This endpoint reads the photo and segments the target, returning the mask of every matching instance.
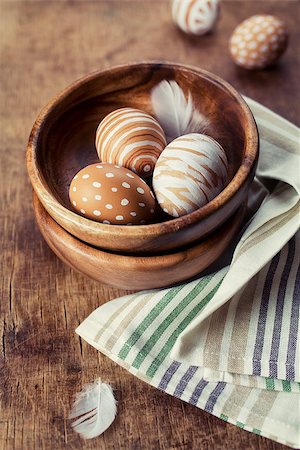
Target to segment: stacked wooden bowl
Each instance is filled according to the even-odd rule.
[[[33,127],[29,140],[27,152],[27,168],[34,191],[34,211],[42,234],[55,253],[64,261],[77,270],[101,282],[127,289],[145,289],[169,286],[197,275],[219,257],[237,232],[241,224],[243,204],[255,172],[258,155],[258,137],[256,125],[250,110],[240,95],[227,83],[218,77],[202,70],[175,64],[159,63],[140,63],[121,66],[91,74],[77,81],[57,96],[42,110]],[[150,96],[151,88],[163,79],[176,80],[185,90],[189,90],[198,109],[213,125],[211,135],[224,147],[229,163],[229,182],[222,192],[206,205],[191,213],[181,217],[154,224],[134,226],[108,225],[93,221],[77,214],[73,211],[68,198],[68,188],[73,177],[81,168],[98,161],[94,143],[95,130],[101,119],[115,109],[128,106],[141,109],[152,114]]]

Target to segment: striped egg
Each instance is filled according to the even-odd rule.
[[[160,154],[167,144],[164,132],[158,122],[150,115],[140,110],[132,108],[122,108],[108,114],[101,122],[98,127],[96,134],[96,148],[100,161],[119,165],[128,168],[142,177],[149,177],[153,172],[154,167]]]
[[[174,217],[178,217],[190,213],[203,206],[210,201],[220,193],[226,184],[228,169],[228,163],[226,154],[221,145],[212,138],[208,136],[196,133],[191,133],[177,138],[169,143],[159,158],[154,170],[153,177],[153,188],[155,192],[157,200],[163,210],[168,214]]]
[[[173,19],[180,29],[186,33],[196,35],[202,35],[208,33],[215,25],[218,17],[219,9],[219,0],[173,0],[172,7],[172,13]]]

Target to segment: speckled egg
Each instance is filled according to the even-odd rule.
[[[236,64],[247,69],[261,69],[273,64],[277,61],[286,49],[288,41],[288,33],[285,24],[279,19],[270,15],[255,15],[242,22],[234,31],[231,37],[229,45],[230,53],[233,60]]]
[[[189,34],[200,35],[206,34],[213,29],[218,18],[219,8],[219,0],[173,0],[172,5],[172,15],[174,21],[182,31]]]
[[[69,192],[69,197],[75,211],[87,218],[106,224],[131,225],[143,224],[153,221],[156,204],[155,197],[147,184],[137,175],[125,168],[116,165],[101,163],[97,163],[88,166],[79,171],[74,177],[70,185]]]
[[[128,168],[142,177],[149,177],[152,173],[157,160],[160,154],[167,144],[164,132],[158,122],[150,115],[140,110],[132,108],[121,108],[107,115],[99,125],[96,134],[96,147],[100,160],[104,162],[115,164]]]
[[[191,133],[177,138],[168,145],[159,158],[154,171],[153,178],[153,186],[158,202],[163,210],[168,214],[174,217],[181,216],[190,213],[203,206],[220,193],[226,184],[228,171],[228,163],[226,154],[221,145],[212,138],[203,134]]]

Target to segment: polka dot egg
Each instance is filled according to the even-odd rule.
[[[219,0],[173,0],[172,7],[172,13],[174,21],[182,31],[189,34],[202,35],[212,30],[218,18],[219,6]]]
[[[168,214],[174,217],[181,216],[190,213],[203,206],[219,194],[224,187],[226,183],[228,171],[228,163],[226,154],[221,145],[212,138],[203,134],[191,133],[177,138],[168,145],[160,157],[155,168],[153,176],[153,186],[158,202],[163,210]]]
[[[70,185],[69,192],[69,197],[74,210],[87,218],[106,224],[135,225],[147,223],[153,221],[156,204],[155,197],[147,184],[137,175],[125,168],[115,165],[104,163],[97,163],[88,166],[79,171],[74,177]]]
[[[238,65],[248,69],[259,69],[264,68],[276,62],[286,49],[288,41],[288,35],[287,30],[283,22],[279,19],[270,15],[255,15],[242,22],[234,31],[231,37],[229,45],[231,55],[234,62]]]
[[[166,145],[166,140],[164,132],[158,122],[150,115],[140,110],[132,108],[122,108],[112,112],[105,117],[99,125],[96,134],[96,148],[101,161],[120,165],[129,169],[143,177],[147,177],[152,174],[155,164],[160,154]]]

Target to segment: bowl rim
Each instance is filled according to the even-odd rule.
[[[251,110],[241,95],[227,82],[217,75],[195,66],[165,61],[151,61],[132,62],[94,71],[77,79],[49,100],[39,113],[34,123],[29,137],[26,154],[27,170],[33,187],[43,205],[57,215],[65,220],[67,215],[68,224],[96,233],[100,232],[104,235],[110,236],[114,235],[119,237],[126,236],[134,237],[144,235],[146,231],[148,237],[180,230],[196,223],[203,219],[208,218],[219,207],[225,205],[248,179],[258,158],[259,148],[259,140],[257,126]],[[228,93],[236,100],[246,117],[248,126],[245,143],[245,153],[239,168],[227,186],[212,200],[202,207],[186,215],[163,222],[141,225],[110,225],[97,222],[82,216],[61,204],[52,193],[39,170],[37,164],[37,145],[39,137],[51,112],[65,99],[78,88],[84,84],[106,74],[110,74],[122,71],[122,69],[146,67],[150,68],[153,66],[157,67],[161,66],[172,69],[177,68],[184,72],[199,74],[220,87]]]

